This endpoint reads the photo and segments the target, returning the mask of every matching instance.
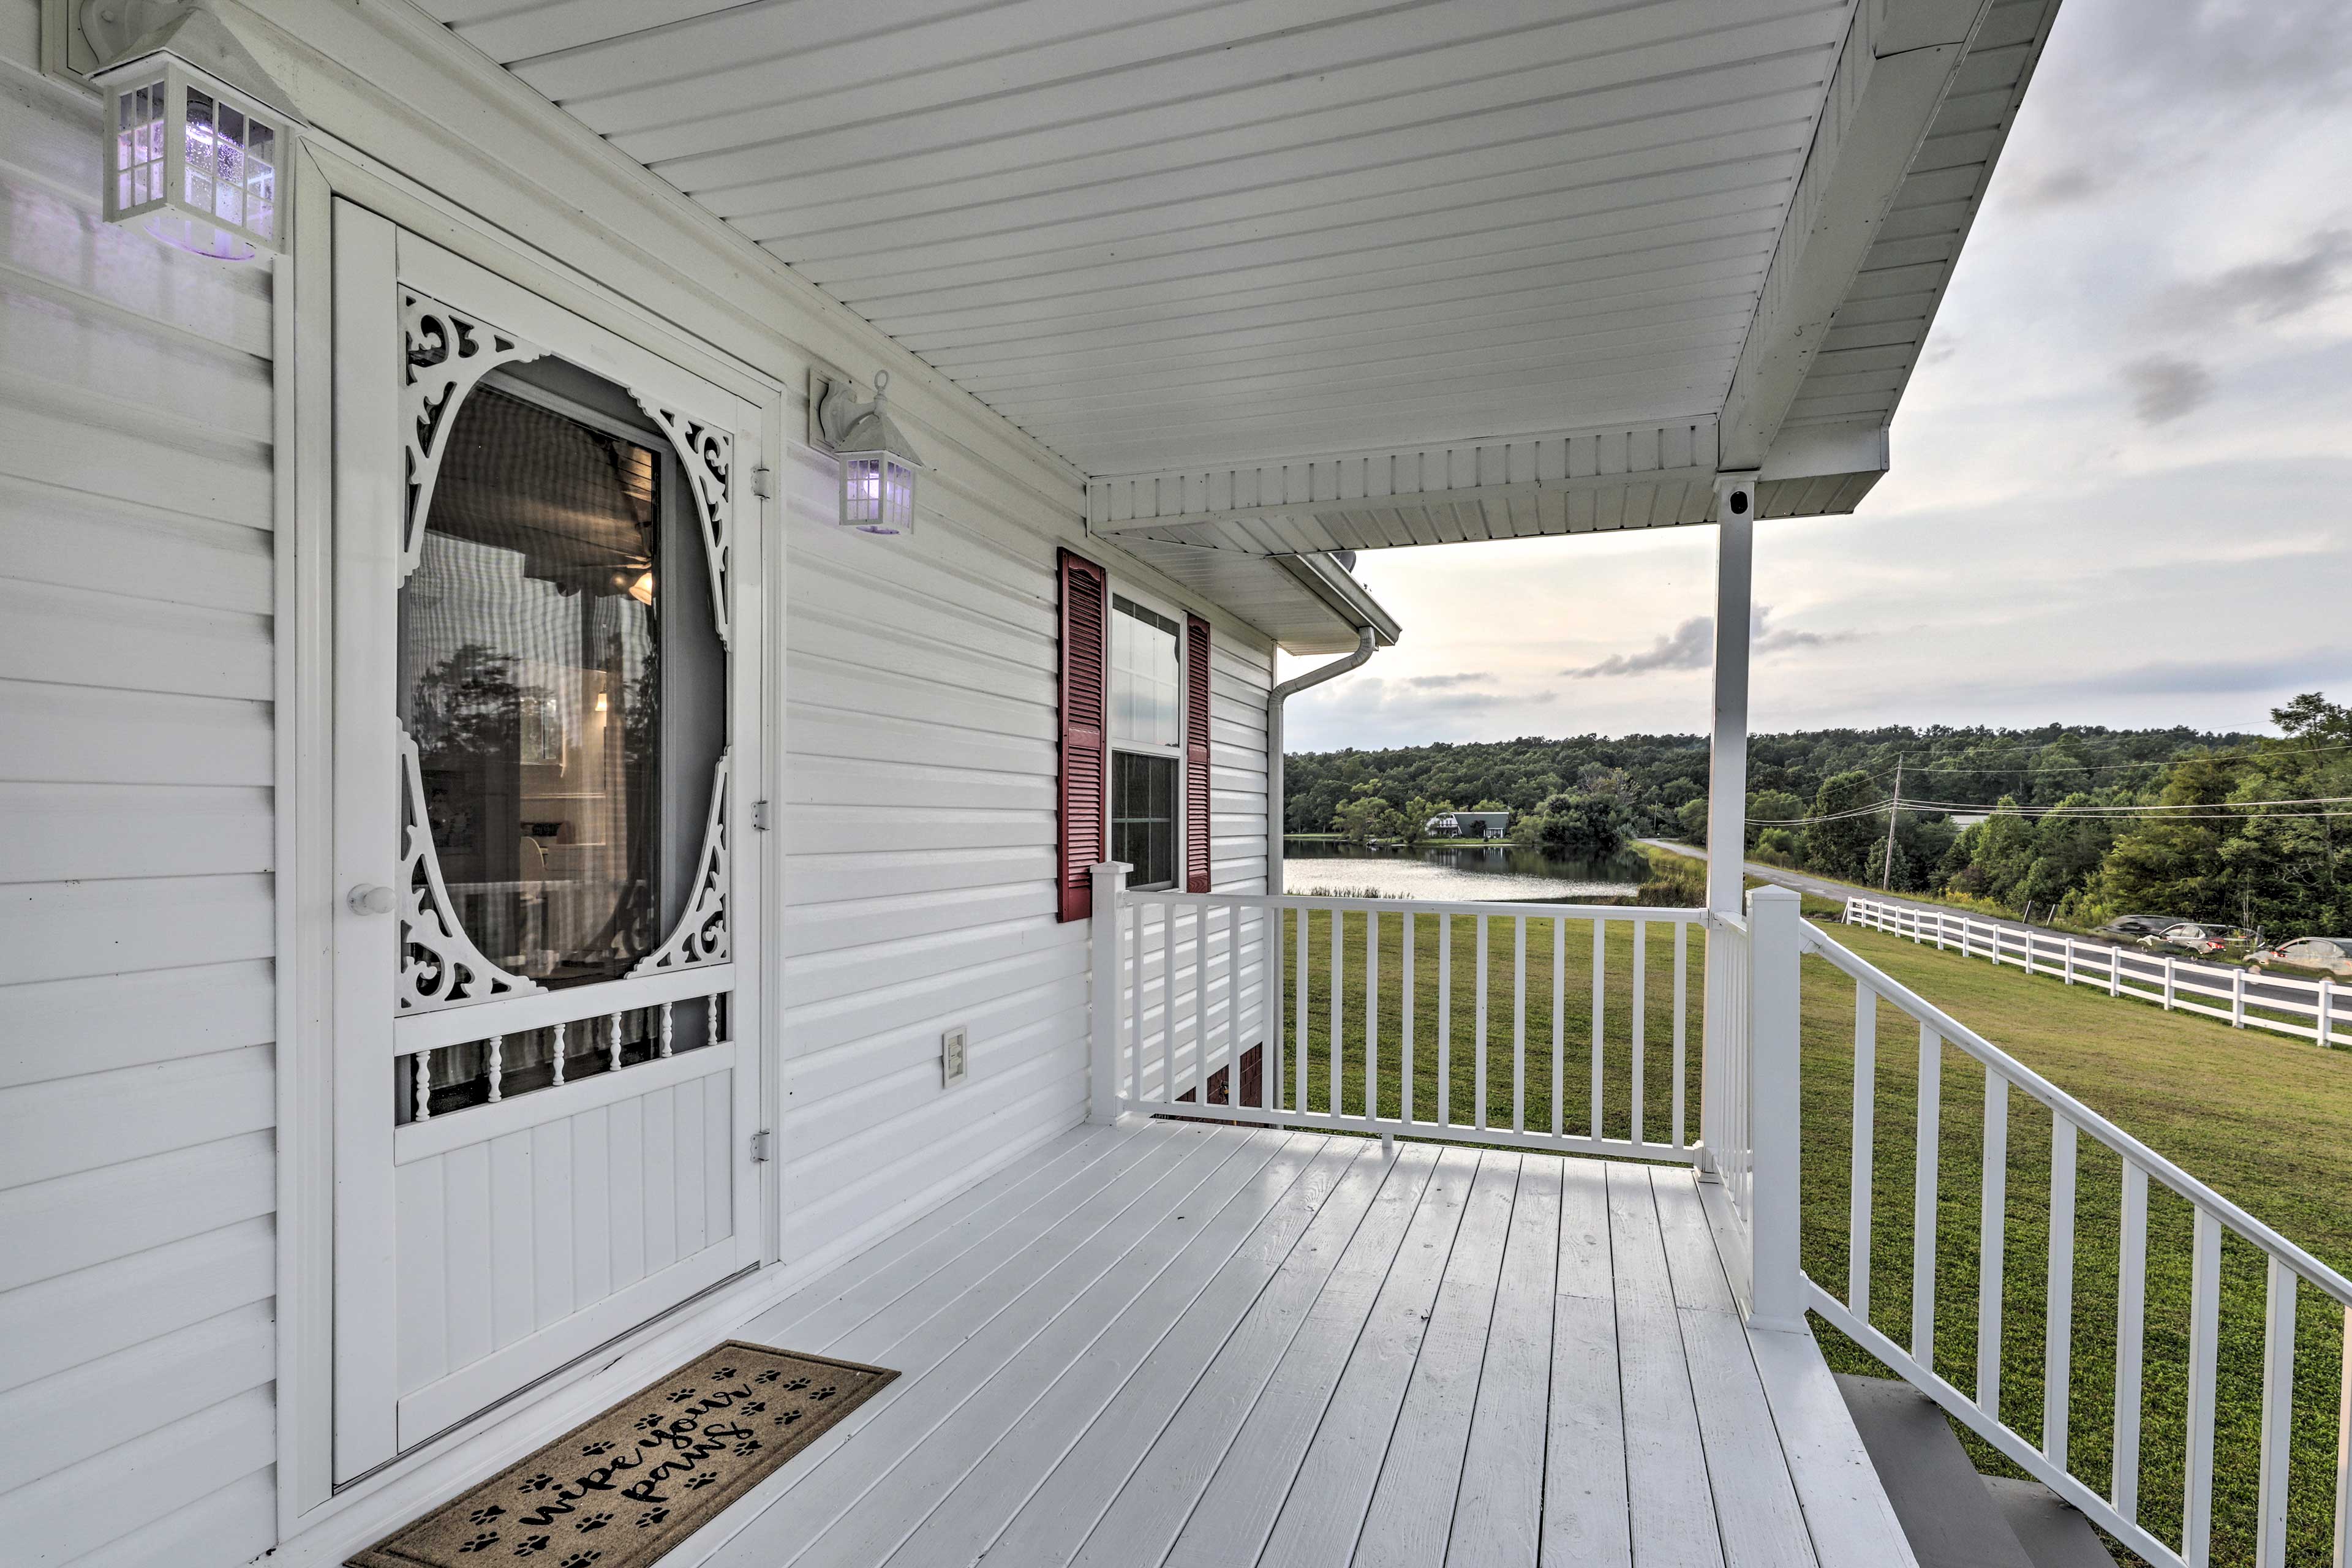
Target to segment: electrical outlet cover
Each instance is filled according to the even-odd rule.
[[[968,1069],[968,1032],[965,1026],[960,1026],[943,1032],[941,1059],[943,1087],[953,1087],[964,1081]]]

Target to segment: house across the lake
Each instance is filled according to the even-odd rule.
[[[2271,1268],[2270,1375],[2293,1380],[2294,1300],[2352,1301],[2352,1287],[1740,879],[1748,642],[1718,639],[1707,900],[1686,910],[1286,898],[1275,888],[1282,703],[1400,637],[1347,553],[1443,542],[1695,527],[1717,545],[1717,626],[1748,626],[1752,566],[1782,520],[1852,511],[1888,468],[1887,431],[2057,11],[2057,0],[1620,5],[1545,0],[738,4],[729,0],[0,0],[0,1552],[11,1564],[332,1565],[407,1530],[369,1563],[834,1564],[1752,1563],[1900,1568],[1916,1559],[1812,1333],[1831,1322],[2145,1559],[2202,1563],[2213,1501],[2220,1237]],[[2063,1152],[2094,1143],[2142,1228],[2151,1181],[2196,1208],[2188,1434],[2150,1472],[2186,1476],[2186,1536],[2143,1529],[2136,1479],[2069,1456],[2065,1341],[2001,1384],[1999,1289],[1973,1389],[1937,1346],[1933,1246],[1904,1326],[1870,1291],[1873,1063],[1916,1046],[1990,1076],[1988,1142],[2016,1103]],[[1800,984],[1857,996],[1849,1278],[1808,1277],[1799,1253]],[[2263,1396],[2259,1497],[2224,1500],[2263,1563],[2284,1563],[2286,1405]],[[667,1386],[676,1370],[733,1342],[826,1360],[773,1385]],[[2071,1283],[2072,1164],[2033,1226]],[[2126,1280],[2116,1384],[2139,1388],[2137,1284]],[[1934,1215],[1934,1122],[1906,1182]],[[1278,681],[1276,651],[1336,659]]]
[[[1430,818],[1423,831],[1433,837],[1496,840],[1507,837],[1510,816],[1508,811],[1475,811],[1455,810]]]

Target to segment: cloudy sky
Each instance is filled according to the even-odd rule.
[[[1894,468],[1855,515],[1759,526],[1752,726],[1760,731],[1877,722],[2028,724],[2049,721],[2251,729],[2284,696],[2318,688],[2352,700],[2352,6],[2340,0],[2067,0],[1893,431]],[[1713,545],[1708,529],[1370,553],[1359,573],[1407,627],[1402,645],[1289,705],[1290,745],[1302,750],[1590,732],[1698,731],[1706,724]]]

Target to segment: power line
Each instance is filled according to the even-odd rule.
[[[1747,818],[1748,826],[1800,826],[1851,820],[1901,809],[1918,814],[2011,815],[2032,820],[2049,816],[2116,820],[2141,818],[2161,820],[2252,820],[2266,816],[2340,816],[2352,813],[2335,811],[2279,811],[2256,809],[2289,806],[2326,806],[2352,805],[2352,796],[2263,801],[2062,806],[1986,806],[1982,805],[1913,800],[1881,801],[1829,814],[1790,819]]]

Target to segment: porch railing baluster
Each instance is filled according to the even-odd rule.
[[[2053,1114],[2049,1236],[2049,1267],[2045,1314],[2043,1452],[2053,1465],[2063,1468],[2068,1464],[2071,1392],[2072,1311],[2074,1260],[2077,1132],[2074,1124],[2062,1114]]]
[[[1989,1070],[1986,1075],[1983,1125],[1979,1320],[1976,1351],[1976,1397],[1979,1406],[1990,1415],[1998,1416],[2001,1388],[2002,1337],[2009,1085],[2000,1074]]]
[[[1646,994],[1645,983],[1647,921],[1638,918],[1633,921],[1631,1026],[1630,1137],[1637,1146],[1646,1141],[1644,1115],[1645,1072],[1645,1022]]]
[[[1922,1367],[1932,1369],[1935,1332],[1935,1295],[1937,1268],[1937,1183],[1942,1041],[1936,1032],[1923,1024],[1920,1031],[1917,1083],[1917,1137],[1916,1158],[1911,1357]]]
[[[1848,1305],[1855,1315],[1867,1322],[1870,1315],[1874,1132],[1876,995],[1867,985],[1856,984],[1855,1060],[1853,1095],[1850,1194]]]
[[[1592,922],[1590,1099],[1589,1135],[1597,1141],[1604,1136],[1603,1106],[1606,920],[1596,918]]]
[[[1553,949],[1551,998],[1551,1052],[1549,1092],[1550,1133],[1556,1138],[1563,1132],[1565,1011],[1565,957],[1567,920],[1556,917],[1552,921]]]
[[[2222,1228],[2215,1215],[2200,1205],[2194,1215],[2183,1528],[2180,1556],[2194,1568],[2201,1568],[2209,1562],[2211,1522]]]
[[[2143,1169],[2126,1158],[2123,1163],[2119,1227],[2117,1324],[2110,1501],[2119,1515],[2128,1521],[2137,1521],[2146,1281],[2148,1177]]]
[[[1437,1122],[1442,1126],[1452,1125],[1450,1051],[1453,1025],[1451,985],[1453,967],[1451,952],[1451,913],[1439,914],[1439,969],[1436,1029],[1437,1049]]]
[[[1417,916],[1409,908],[1402,917],[1401,947],[1401,984],[1400,1120],[1410,1125],[1415,1118],[1417,1083],[1414,1059],[1415,944]]]
[[[1381,918],[1377,912],[1368,912],[1365,918],[1365,1037],[1364,1114],[1369,1119],[1377,1119],[1379,1112],[1378,1074],[1379,1039],[1379,930]]]
[[[1527,989],[1527,917],[1515,917],[1513,1131],[1524,1132],[1525,1127],[1527,1061],[1526,1055]]]
[[[1487,1095],[1487,1059],[1489,1046],[1489,917],[1482,913],[1475,918],[1475,1012],[1474,1126],[1484,1131],[1488,1125]]]

